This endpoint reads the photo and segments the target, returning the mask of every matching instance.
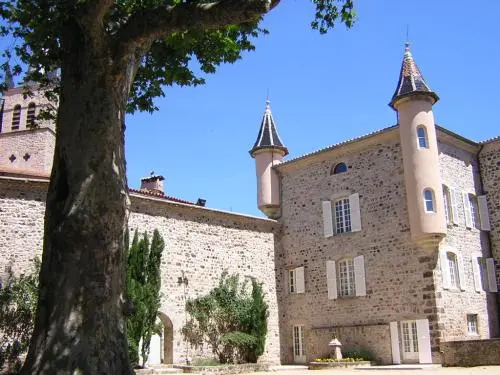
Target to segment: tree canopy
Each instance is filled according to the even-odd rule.
[[[22,65],[31,67],[23,79],[39,84],[50,98],[58,101],[54,158],[46,204],[44,246],[40,277],[40,286],[35,326],[23,374],[93,374],[97,373],[132,374],[127,348],[124,313],[125,265],[125,236],[130,204],[126,175],[124,132],[126,111],[155,111],[154,98],[165,95],[164,86],[203,84],[206,73],[213,73],[220,64],[239,60],[245,51],[254,49],[253,39],[266,32],[259,26],[263,16],[279,4],[278,0],[0,0],[0,35],[11,38],[13,48],[3,51],[5,72],[11,57],[16,56],[21,63],[13,66],[13,74],[22,74]],[[316,11],[311,26],[322,34],[339,22],[351,27],[355,17],[352,0],[310,0]],[[241,335],[226,338],[231,341],[242,339]]]
[[[11,35],[15,40],[14,48],[3,50],[4,70],[14,53],[23,63],[33,68],[27,73],[26,80],[48,85],[54,83],[54,76],[43,73],[60,69],[65,48],[61,41],[69,17],[81,19],[80,24],[89,35],[95,32],[87,22],[98,16],[102,24],[92,26],[101,30],[101,42],[108,44],[117,51],[139,47],[144,51],[130,92],[127,109],[130,113],[136,110],[151,112],[158,109],[154,104],[154,98],[165,95],[165,86],[177,85],[188,86],[203,84],[205,80],[204,74],[214,73],[220,63],[231,63],[241,58],[243,52],[255,49],[252,39],[268,32],[259,26],[264,14],[278,4],[280,0],[141,0],[60,1],[56,0],[19,0],[15,1],[0,1],[0,15],[4,20],[0,33],[4,36]],[[339,20],[349,28],[354,24],[355,16],[353,0],[310,0],[316,7],[315,19],[311,23],[312,28],[324,34]],[[22,74],[22,65],[16,64],[12,66],[14,74]]]

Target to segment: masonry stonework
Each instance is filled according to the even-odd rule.
[[[196,352],[186,346],[180,331],[186,320],[184,307],[187,299],[206,294],[217,284],[222,272],[237,273],[242,277],[254,277],[263,283],[265,298],[269,306],[268,330],[265,351],[260,361],[274,364],[279,363],[279,332],[275,283],[274,261],[275,233],[280,229],[275,221],[205,209],[201,207],[178,204],[160,199],[144,197],[139,194],[132,194],[129,228],[141,232],[159,230],[166,242],[161,268],[162,282],[160,315],[172,323],[171,338],[163,341],[162,345],[166,354],[169,344],[171,357],[169,362],[184,363],[187,358],[194,358],[200,355],[211,356],[211,352]],[[29,182],[14,178],[10,179],[0,178],[0,272],[0,277],[5,278],[9,265],[16,274],[30,272],[35,257],[41,257],[43,241],[43,222],[47,181]],[[187,278],[187,285],[177,283],[181,276]]]
[[[326,338],[319,340],[320,330],[354,326],[364,327],[365,334],[370,338],[380,334],[380,323],[387,332],[389,322],[411,319],[429,318],[431,331],[437,329],[437,320],[433,280],[433,271],[436,267],[437,255],[411,243],[401,153],[398,133],[396,127],[382,135],[349,147],[345,146],[287,166],[285,162],[279,169],[282,176],[283,244],[277,257],[278,289],[278,299],[288,308],[280,313],[280,325],[282,348],[282,361],[288,363],[293,362],[291,339],[291,326],[299,324],[304,324],[306,346],[314,351],[306,353],[308,361],[322,354]],[[326,261],[352,258],[360,255],[364,256],[366,279],[366,296],[328,299],[326,276]],[[324,239],[321,206],[321,202],[352,194],[359,193],[362,230],[356,233],[345,233]],[[288,290],[287,269],[305,266],[305,294],[291,294]],[[392,362],[387,350],[390,341],[375,340],[364,344],[385,363]],[[340,161],[348,164],[348,172],[337,175],[330,175],[331,168]],[[435,353],[439,348],[437,342],[433,345]]]

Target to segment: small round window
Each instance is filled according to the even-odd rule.
[[[342,162],[343,163],[339,163],[332,168],[331,174],[337,174],[345,172],[347,172],[347,166],[346,164]]]

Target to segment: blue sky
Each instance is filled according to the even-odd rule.
[[[126,145],[129,186],[138,188],[140,179],[152,170],[165,176],[165,189],[167,194],[194,201],[199,197],[206,198],[208,207],[262,216],[256,205],[256,182],[254,162],[248,153],[256,137],[265,106],[266,95],[269,89],[272,110],[281,138],[290,151],[289,159],[349,138],[353,138],[396,123],[396,114],[387,105],[396,86],[404,49],[407,24],[414,57],[429,85],[437,92],[441,99],[434,107],[434,113],[438,124],[474,140],[482,140],[500,135],[500,51],[500,24],[497,19],[500,14],[500,1],[446,1],[356,0],[358,21],[350,31],[341,25],[324,37],[308,28],[313,16],[313,7],[308,0],[285,0],[265,18],[264,24],[271,34],[256,41],[257,49],[235,64],[221,66],[217,73],[208,77],[206,85],[194,88],[167,88],[167,98],[156,101],[161,110],[153,114],[135,114],[127,118]]]

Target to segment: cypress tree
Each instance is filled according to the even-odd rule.
[[[160,272],[161,258],[164,247],[164,242],[161,236],[157,230],[154,231],[151,244],[147,232],[140,237],[136,229],[128,254],[126,280],[126,288],[127,298],[133,303],[133,312],[127,319],[127,332],[129,356],[131,363],[136,367],[139,363],[139,350],[141,350],[143,361],[142,366],[146,360],[149,353],[149,348],[151,337],[157,330],[155,326],[156,317],[160,304],[160,295],[161,279]],[[142,348],[138,347],[142,338]]]

